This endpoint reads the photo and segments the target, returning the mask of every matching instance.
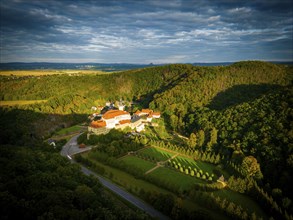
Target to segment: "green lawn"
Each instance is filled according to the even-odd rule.
[[[146,148],[138,152],[143,155],[147,155],[151,157],[155,158],[155,160],[160,161],[164,161],[170,158],[174,155],[175,155],[175,153],[171,153],[160,149],[159,148],[149,147],[151,148]]]
[[[143,172],[145,172],[151,169],[157,165],[153,163],[142,159],[135,156],[128,156],[121,159],[123,161],[127,164],[132,166],[137,167],[143,170]]]
[[[146,191],[154,191],[160,193],[170,193],[170,192],[161,188],[156,186],[156,185],[149,183],[143,180],[137,179],[133,176],[125,172],[115,168],[109,166],[99,162],[90,158],[89,157],[89,152],[88,152],[81,154],[81,155],[86,158],[91,159],[92,162],[104,168],[106,172],[105,171],[105,176],[109,178],[111,176],[112,176],[111,180],[129,190],[130,189],[135,192],[134,193],[138,194],[139,190],[143,189]]]
[[[183,190],[190,190],[192,186],[196,183],[207,183],[207,182],[195,177],[191,177],[191,176],[172,169],[161,167],[148,174],[149,175],[156,178],[178,187],[179,188],[180,188]]]
[[[74,132],[76,132],[82,130],[82,127],[78,125],[76,125],[74,126],[62,129],[55,133],[55,135],[63,135],[68,134]]]

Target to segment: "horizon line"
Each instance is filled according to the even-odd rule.
[[[293,63],[293,60],[270,60],[252,59],[248,59],[246,60],[226,61],[208,61],[188,62],[173,62],[167,63],[169,62],[163,63],[156,63],[152,62],[148,63],[141,63],[121,62],[57,62],[37,61],[25,62],[21,61],[5,62],[0,62],[0,66],[2,64],[17,64],[15,63],[24,64],[39,64],[43,63],[50,64],[109,64],[107,65],[114,64],[119,65],[123,64],[134,65],[159,65],[178,64],[198,64],[196,63],[202,64],[221,63],[232,63],[248,61],[253,61],[272,62],[292,63]]]

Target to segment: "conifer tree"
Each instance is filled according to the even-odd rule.
[[[197,137],[198,141],[198,145],[199,147],[203,147],[205,140],[205,134],[203,130],[200,130],[198,133],[198,139]]]
[[[207,149],[208,151],[212,151],[212,147],[216,144],[217,144],[217,134],[218,132],[216,128],[214,127],[213,127],[210,133],[210,140],[207,145]]]

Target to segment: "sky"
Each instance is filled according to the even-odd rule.
[[[56,62],[79,63],[89,62],[102,63],[134,63],[141,64],[213,62],[231,62],[243,60],[284,61],[293,61],[293,29],[292,0],[144,0],[21,0],[0,0],[0,62]]]

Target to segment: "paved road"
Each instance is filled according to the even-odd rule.
[[[87,175],[92,175],[99,179],[99,180],[105,188],[106,187],[115,193],[134,205],[147,213],[151,216],[155,218],[164,220],[165,219],[169,219],[167,216],[163,215],[163,214],[133,195],[114,184],[102,177],[91,171],[85,167],[81,165],[81,169],[84,174]],[[90,150],[91,148],[92,147],[88,147],[81,149],[79,148],[77,143],[77,139],[80,134],[71,138],[63,147],[61,151],[61,155],[66,157],[72,161],[74,164],[74,161],[71,156],[75,154]]]
[[[70,160],[72,155],[83,152],[90,150],[91,150],[91,147],[81,148],[80,149],[77,143],[77,138],[82,134],[78,134],[71,138],[63,147],[61,151],[61,155],[69,158]]]

